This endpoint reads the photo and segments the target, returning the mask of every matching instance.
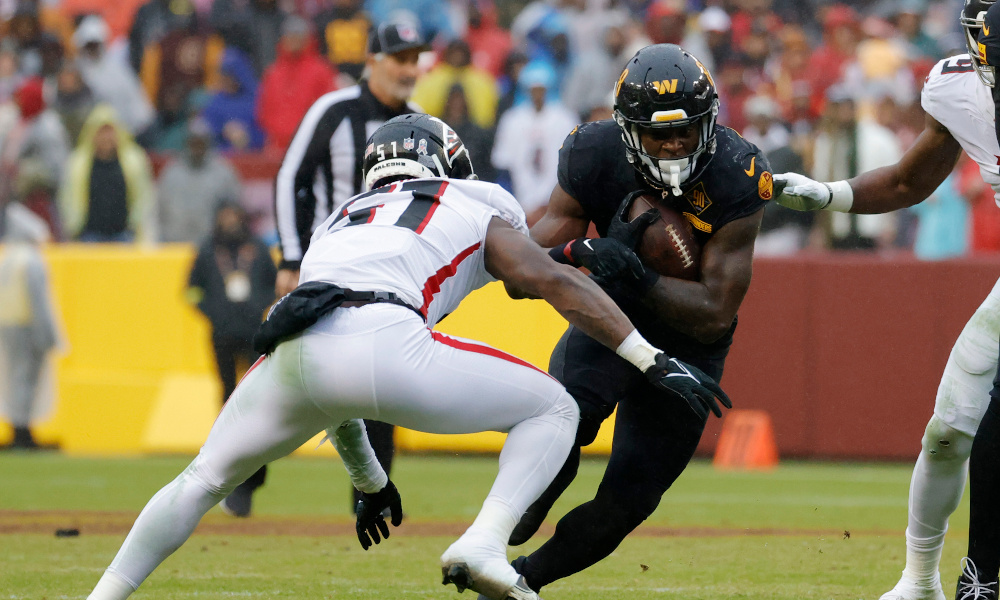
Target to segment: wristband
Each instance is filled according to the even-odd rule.
[[[644,372],[651,367],[655,365],[656,357],[661,351],[647,342],[635,328],[616,349],[616,353]]]
[[[824,182],[823,185],[827,188],[830,193],[830,200],[827,205],[821,209],[839,212],[850,212],[853,205],[853,190],[850,185],[846,180],[831,182]]]

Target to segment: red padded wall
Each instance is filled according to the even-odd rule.
[[[841,253],[755,261],[753,281],[740,312],[735,342],[728,358],[723,384],[736,407],[768,410],[773,420],[779,451],[783,457],[858,459],[915,459],[923,429],[932,412],[937,384],[955,338],[1000,276],[1000,257],[976,258],[929,263],[904,255],[887,256]],[[699,450],[703,454],[712,452],[722,421],[712,418]]]

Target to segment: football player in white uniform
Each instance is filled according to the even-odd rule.
[[[970,54],[953,56],[937,63],[926,78],[920,101],[926,114],[924,131],[898,163],[859,175],[847,181],[818,182],[796,173],[775,174],[776,189],[784,188],[775,201],[796,210],[827,210],[865,214],[883,213],[916,204],[927,198],[951,172],[962,150],[978,163],[983,180],[993,187],[1000,204],[1000,148],[996,131],[995,74],[987,55],[1000,50],[1000,26],[991,29],[987,14],[1000,12],[993,0],[966,0],[960,19]],[[952,349],[937,392],[934,413],[927,426],[911,480],[906,538],[907,560],[900,582],[880,600],[944,600],[938,569],[949,516],[956,509],[963,493],[973,440],[989,402],[1000,353],[1000,285],[999,281],[964,328]],[[985,598],[987,587],[973,569],[964,568],[959,583],[959,598]],[[996,600],[996,568],[992,573],[992,599]]]
[[[188,537],[204,514],[261,465],[286,455],[326,428],[361,496],[355,528],[364,550],[390,533],[382,513],[387,508],[395,526],[403,516],[399,493],[377,461],[367,439],[362,419],[375,419],[431,433],[508,432],[495,482],[472,526],[440,557],[444,583],[474,590],[494,600],[530,600],[536,597],[506,560],[507,539],[527,507],[542,493],[565,461],[576,433],[580,410],[561,384],[540,369],[486,345],[441,334],[431,328],[473,290],[499,278],[515,295],[544,297],[568,320],[644,371],[655,385],[686,400],[693,409],[721,413],[718,403],[731,406],[723,391],[700,370],[670,358],[646,342],[612,300],[595,283],[574,268],[556,263],[528,237],[524,214],[516,200],[496,184],[475,181],[467,150],[450,126],[430,116],[410,114],[391,119],[374,133],[365,152],[364,175],[370,191],[352,198],[315,231],[301,267],[301,285],[276,304],[253,342],[264,355],[244,377],[218,418],[198,456],[186,470],[154,496],[140,514],[118,554],[90,596],[90,600],[124,600]]]

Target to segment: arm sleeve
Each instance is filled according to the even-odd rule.
[[[336,428],[327,429],[327,433],[333,443],[347,470],[354,488],[366,493],[375,493],[386,487],[389,478],[379,463],[369,441],[363,420],[359,419],[347,420]]]
[[[321,115],[306,115],[300,125],[284,158],[275,182],[275,214],[282,260],[280,268],[298,269],[311,237],[317,200],[313,187],[318,167],[331,160],[329,145],[338,118],[330,110]]]

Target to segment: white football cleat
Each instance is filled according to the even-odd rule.
[[[881,596],[880,600],[946,600],[940,581],[939,577],[935,577],[933,581],[929,584],[918,584],[909,579],[904,577],[898,582],[894,588]]]
[[[522,578],[507,561],[504,544],[483,535],[467,533],[450,546],[441,557],[441,564],[444,586],[454,582],[459,593],[469,589],[482,595],[491,600],[540,600],[537,594],[529,588]]]

